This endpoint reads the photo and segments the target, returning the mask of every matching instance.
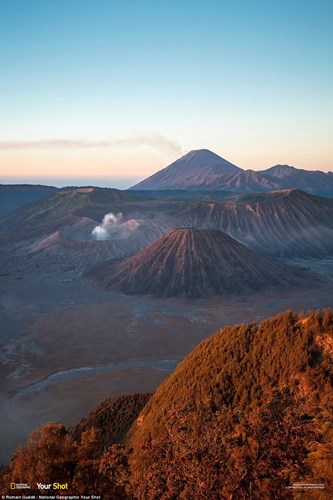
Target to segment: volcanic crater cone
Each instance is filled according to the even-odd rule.
[[[182,296],[192,298],[217,295],[246,293],[264,288],[286,288],[304,281],[303,271],[290,268],[270,259],[260,257],[221,231],[212,229],[177,228],[168,232],[137,254],[121,262],[104,263],[96,267],[87,275],[102,288],[119,291],[126,294],[151,295],[162,297]]]

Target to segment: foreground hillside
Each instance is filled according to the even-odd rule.
[[[68,483],[68,493],[101,493],[105,499],[227,499],[301,498],[331,499],[333,494],[333,362],[333,313],[327,310],[310,312],[305,316],[290,311],[256,324],[245,324],[225,328],[200,344],[179,366],[148,401],[127,436],[127,444],[116,444],[106,447],[102,437],[108,432],[108,416],[121,423],[117,411],[125,413],[132,407],[135,414],[149,396],[135,397],[103,405],[70,433],[59,424],[48,424],[31,434],[27,446],[19,448],[3,481],[3,491],[7,491],[10,482],[28,481],[34,485],[44,477]],[[120,426],[115,434],[108,435],[116,443],[124,429]],[[302,490],[299,483],[316,487]],[[130,420],[127,415],[125,419],[127,426]]]
[[[224,404],[248,412],[261,405],[271,390],[289,386],[309,395],[314,402],[323,404],[328,408],[333,408],[332,378],[333,374],[333,332],[332,313],[327,309],[322,313],[310,314],[306,317],[287,312],[264,321],[260,324],[244,324],[225,328],[203,342],[187,356],[170,377],[158,389],[141,414],[141,423],[134,433],[132,439],[133,443],[148,434],[154,437],[161,429],[160,425],[164,425],[162,408],[173,408],[183,405],[190,405],[197,409],[205,398],[209,399],[215,408],[221,408]]]
[[[147,403],[152,394],[143,392],[142,394],[135,394],[110,398],[104,401],[87,417],[81,420],[70,432],[76,440],[81,440],[83,433],[88,432],[93,426],[100,436],[100,442],[103,447],[118,441],[122,441],[126,433],[143,408]]]

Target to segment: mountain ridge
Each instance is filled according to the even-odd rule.
[[[139,222],[138,230],[130,232],[133,245],[128,245],[128,253],[118,252],[116,247],[125,244],[127,240],[119,243],[114,235],[104,243],[111,244],[115,251],[114,258],[118,258],[132,255],[171,229],[179,227],[194,227],[198,229],[217,229],[229,235],[251,250],[259,254],[274,257],[309,257],[322,258],[333,254],[333,200],[293,189],[276,190],[271,192],[233,194],[218,196],[218,190],[213,193],[201,191],[199,196],[183,197],[181,192],[177,192],[169,198],[156,192],[150,198],[141,193],[106,189],[85,189],[57,192],[45,198],[26,205],[13,212],[0,221],[0,235],[1,243],[8,243],[18,241],[27,241],[27,250],[31,247],[37,248],[45,242],[47,247],[53,240],[46,239],[57,232],[63,237],[73,240],[73,246],[82,248],[85,240],[92,240],[91,230],[102,221],[105,215],[111,212],[115,214],[122,213],[122,223],[134,219]],[[102,247],[104,242],[95,241],[96,245]],[[91,246],[92,241],[88,241],[86,246]]]
[[[245,170],[231,163],[223,158],[208,150],[193,150],[171,164],[133,186],[128,190],[216,190],[221,190],[235,193],[260,192],[291,188],[304,190],[309,193],[333,197],[333,172],[312,171],[301,169],[287,165],[276,165],[264,170]]]
[[[202,149],[191,151],[180,158],[163,169],[137,184],[131,187],[130,190],[143,189],[171,189],[176,188],[174,179],[176,176],[178,182],[185,186],[196,176],[209,175],[215,176],[226,175],[241,171],[240,168],[214,153],[209,150]]]

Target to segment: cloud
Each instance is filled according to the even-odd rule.
[[[162,150],[169,154],[173,154],[182,155],[182,150],[180,146],[177,142],[168,139],[159,134],[140,134],[124,138],[105,140],[96,141],[81,139],[46,139],[26,141],[22,140],[6,141],[0,141],[0,150],[17,150],[36,149],[40,150],[55,149],[60,149],[64,150],[77,149],[108,148],[117,147],[148,146],[158,150]]]

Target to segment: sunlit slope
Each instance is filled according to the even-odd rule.
[[[162,431],[169,410],[176,407],[190,406],[195,408],[200,406],[206,399],[210,400],[212,407],[217,409],[225,405],[244,411],[248,414],[265,400],[273,388],[281,389],[287,386],[298,389],[302,395],[308,397],[309,409],[312,404],[318,407],[316,411],[333,410],[333,316],[331,310],[324,310],[322,315],[318,312],[309,314],[305,317],[291,312],[287,312],[266,320],[259,324],[244,324],[225,328],[204,341],[187,356],[170,377],[159,387],[142,412],[137,423],[132,427],[130,443],[136,449],[149,435],[153,440]]]
[[[113,262],[102,264],[91,271],[89,277],[102,288],[116,290],[126,294],[151,295],[163,297],[180,296],[194,298],[205,296],[247,293],[263,289],[285,289],[305,283],[303,271],[290,268],[267,258],[259,257],[232,238],[218,230],[210,229],[178,228],[168,232],[137,254],[121,262]]]

